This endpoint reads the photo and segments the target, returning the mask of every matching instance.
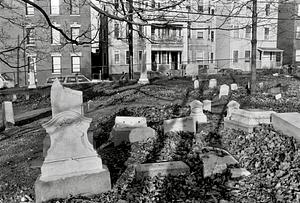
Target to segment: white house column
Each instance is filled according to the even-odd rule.
[[[151,46],[151,42],[150,44],[149,40],[145,40],[146,42],[146,67],[148,71],[149,69],[149,72],[152,68],[152,60],[151,53],[152,55]],[[151,35],[151,26],[145,26],[146,33],[147,37],[149,37],[150,39]]]

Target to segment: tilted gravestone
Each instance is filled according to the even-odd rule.
[[[229,92],[229,86],[225,84],[224,84],[220,86],[219,98],[221,98],[223,96],[228,96]]]
[[[70,195],[87,194],[97,194],[107,191],[111,189],[110,175],[108,170],[102,164],[102,160],[89,142],[87,132],[92,119],[84,117],[80,112],[78,108],[83,103],[79,103],[80,99],[74,97],[80,95],[77,91],[62,87],[57,79],[51,87],[51,93],[60,97],[55,97],[51,96],[51,103],[53,106],[52,119],[43,125],[50,137],[51,141],[51,145],[47,152],[45,159],[41,168],[41,174],[37,179],[35,183],[35,194],[37,203],[43,202],[55,198],[65,198]]]
[[[213,88],[217,86],[217,80],[215,79],[210,79],[209,82],[209,88]]]

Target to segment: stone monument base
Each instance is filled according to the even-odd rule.
[[[71,195],[92,195],[97,194],[111,190],[110,174],[104,165],[104,170],[100,172],[87,174],[77,175],[69,177],[56,179],[57,180],[45,181],[41,181],[39,176],[35,183],[35,195],[36,203],[41,203],[48,200],[56,198],[65,198]]]
[[[226,118],[224,120],[224,128],[239,129],[249,133],[253,132],[253,129],[259,125],[252,125],[246,124],[238,121],[232,120],[230,120]]]
[[[149,82],[148,78],[141,78],[138,80],[138,84],[149,84]]]

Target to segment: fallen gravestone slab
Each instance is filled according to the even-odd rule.
[[[297,142],[300,142],[300,114],[297,112],[292,112],[288,113],[273,113],[272,116],[272,124],[275,129],[282,132],[287,135],[295,138]]]
[[[114,144],[114,146],[117,146],[125,142],[130,142],[129,137],[130,132],[135,128],[140,128],[147,127],[146,117],[125,117],[117,116],[115,119],[115,124],[110,134],[110,139]]]
[[[231,169],[230,170],[231,174],[231,178],[238,178],[244,176],[248,176],[252,174],[247,170],[244,168],[233,168]]]
[[[141,142],[145,141],[149,138],[155,138],[156,136],[156,131],[153,129],[149,127],[143,127],[141,128],[135,128],[130,131],[129,136],[129,142],[132,143],[137,142]]]
[[[152,177],[160,175],[162,176],[173,175],[186,174],[190,172],[190,168],[184,162],[180,161],[173,161],[171,162],[151,163],[141,164],[137,165],[136,170],[135,168],[136,179],[139,180],[140,180],[147,177]]]

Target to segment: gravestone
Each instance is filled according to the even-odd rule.
[[[51,97],[52,117],[53,117],[59,112],[70,110],[74,111],[80,114],[83,114],[82,110],[83,98],[82,91],[73,90],[69,88],[64,87],[58,82],[54,82],[51,88],[51,92],[50,99]]]
[[[171,175],[188,174],[190,171],[190,169],[188,165],[181,161],[169,161],[171,162],[151,163],[139,164],[135,169],[136,178],[137,180],[141,180],[144,178],[158,176],[158,175],[163,176]]]
[[[194,81],[198,78],[197,77],[196,75],[192,75],[192,81]]]
[[[199,80],[195,79],[197,80],[194,80],[194,89],[199,89]]]
[[[141,68],[140,78],[139,79],[138,83],[141,84],[149,84],[149,81],[147,75],[146,59],[146,53],[143,53]]]
[[[217,86],[217,80],[215,79],[210,79],[209,82],[209,88],[213,88]]]
[[[3,125],[5,128],[13,126],[15,124],[14,117],[13,107],[12,102],[8,101],[4,101],[2,104],[2,115]]]
[[[229,92],[229,86],[225,84],[221,85],[220,88],[219,99],[223,96],[228,96]]]
[[[25,97],[26,100],[29,100],[30,99],[30,95],[28,94],[26,94]]]
[[[264,86],[264,83],[262,82],[259,83],[259,87],[261,90]]]
[[[232,83],[234,84],[231,84],[230,88],[231,86],[231,90],[236,91],[234,90],[238,90],[238,87],[236,83]]]
[[[231,117],[231,113],[235,110],[240,108],[240,104],[237,102],[233,100],[231,100],[227,105],[227,114],[226,118],[230,118]]]
[[[71,101],[74,97],[73,92],[77,96],[77,92],[70,89],[66,91],[62,88],[57,88],[61,85],[58,80],[55,80],[51,89],[51,94],[54,93],[56,95],[60,94],[60,97],[51,97],[51,104],[55,104],[54,110],[52,119],[43,125],[51,140],[51,145],[47,152],[45,159],[41,168],[41,174],[37,179],[35,183],[35,192],[36,202],[39,203],[56,198],[66,198],[70,195],[87,194],[98,194],[102,192],[105,192],[111,189],[110,175],[108,170],[102,165],[102,161],[90,142],[89,143],[87,132],[92,120],[93,119],[84,117],[78,110],[78,106],[81,106],[81,104],[79,100]],[[68,103],[69,107],[61,103],[61,98],[65,99],[63,103]]]
[[[211,112],[211,100],[204,100],[203,103],[203,110]]]
[[[28,81],[29,85],[28,83],[28,88],[36,88],[36,86],[35,73],[32,71],[31,70],[28,74]]]
[[[207,117],[203,112],[203,105],[200,101],[196,100],[192,101],[189,105],[191,107],[191,111],[190,118],[191,116],[196,124],[199,123],[207,123]]]
[[[110,139],[114,144],[114,146],[117,146],[123,143],[124,142],[130,142],[129,137],[129,135],[132,129],[136,128],[140,128],[147,127],[146,117],[131,117],[117,116],[115,119],[115,125],[114,125],[110,134]]]
[[[272,124],[276,131],[277,130],[283,132],[283,134],[287,135],[291,137],[294,137],[299,144],[300,142],[300,113],[296,112],[292,112],[288,113],[273,113],[271,117],[272,117]]]
[[[164,129],[164,133],[173,132],[177,132],[182,131],[195,133],[196,131],[196,127],[194,121],[192,117],[184,117],[182,118],[178,118],[166,120],[165,119],[163,125]]]

